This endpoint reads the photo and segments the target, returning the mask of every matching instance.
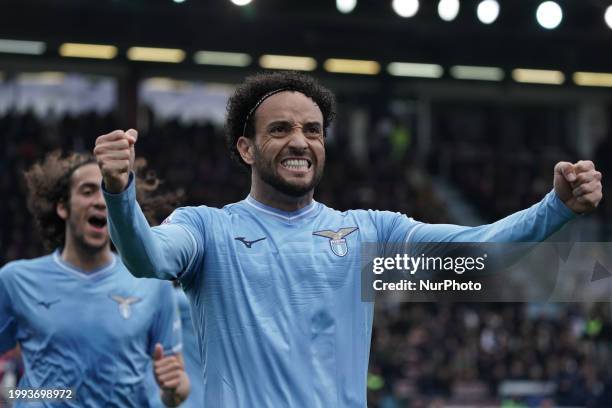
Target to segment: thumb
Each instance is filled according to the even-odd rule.
[[[562,175],[564,179],[571,183],[575,181],[576,180],[576,176],[574,166],[572,163],[568,162],[560,162],[556,164],[555,169],[555,174],[557,174]]]
[[[128,142],[129,142],[131,147],[135,144],[138,138],[138,131],[132,128],[125,132],[128,137]]]
[[[163,359],[164,355],[162,344],[158,343],[155,345],[155,348],[153,356],[154,361],[158,361],[162,359]]]
[[[125,132],[125,133],[127,137],[130,148],[130,170],[133,170],[134,168],[135,154],[135,150],[134,146],[138,138],[138,132],[134,129],[130,129]]]

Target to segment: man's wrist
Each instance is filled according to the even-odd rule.
[[[551,192],[552,194],[551,200],[551,204],[556,211],[563,217],[569,220],[577,217],[581,215],[581,214],[574,211],[563,201],[554,188]]]
[[[189,380],[184,370],[181,375],[181,382],[177,388],[171,389],[161,389],[161,398],[164,405],[168,407],[175,407],[179,405],[186,400],[189,394],[190,390],[190,385]]]
[[[176,407],[182,403],[184,399],[180,398],[177,391],[175,390],[162,390],[161,393],[161,399],[163,403],[166,407]]]
[[[101,186],[102,186],[102,192],[110,196],[119,196],[130,188],[131,184],[134,183],[135,176],[134,172],[130,172],[127,181],[123,187],[117,187],[113,185],[109,185],[106,179],[103,178]],[[110,183],[113,183],[112,179]]]
[[[104,189],[108,192],[112,194],[120,194],[125,190],[129,183],[129,177],[124,180],[123,178],[118,179],[116,178],[104,178],[103,181]]]

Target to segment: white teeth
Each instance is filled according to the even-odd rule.
[[[283,166],[292,169],[307,169],[309,165],[307,160],[303,159],[289,159],[282,162]]]

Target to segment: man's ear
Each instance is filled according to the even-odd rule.
[[[67,220],[68,218],[69,212],[65,202],[61,201],[57,203],[56,208],[56,214],[63,220]]]
[[[253,151],[254,145],[254,140],[250,138],[244,137],[246,136],[242,136],[238,138],[236,143],[236,147],[242,159],[246,164],[250,165],[254,163]]]

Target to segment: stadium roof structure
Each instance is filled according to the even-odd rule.
[[[25,72],[74,72],[115,77],[119,80],[120,101],[131,107],[129,117],[134,116],[137,87],[142,79],[158,77],[231,84],[239,83],[247,75],[265,68],[294,67],[310,71],[338,93],[371,103],[392,97],[454,98],[460,100],[541,100],[550,103],[573,103],[579,100],[611,102],[612,98],[612,29],[605,24],[604,15],[612,0],[558,0],[564,14],[562,23],[556,29],[545,29],[536,22],[536,9],[543,0],[499,0],[500,16],[490,25],[478,21],[476,10],[482,0],[460,0],[460,13],[451,21],[444,21],[437,13],[438,0],[421,0],[418,12],[412,18],[403,18],[394,12],[391,0],[357,0],[357,6],[348,15],[337,10],[335,0],[254,0],[242,8],[228,0],[143,0],[3,0],[0,13],[0,80],[10,80]]]
[[[560,0],[565,19],[557,29],[547,30],[537,25],[535,11],[540,0],[500,0],[501,12],[495,23],[487,25],[478,22],[475,11],[479,0],[462,0],[458,18],[447,23],[437,15],[437,1],[421,1],[418,14],[411,18],[402,18],[393,12],[390,1],[372,0],[359,0],[353,12],[344,15],[336,9],[335,0],[253,0],[247,7],[239,7],[226,0],[186,0],[180,4],[169,0],[4,0],[0,17],[0,38],[46,41],[49,45],[47,55],[52,55],[59,45],[65,42],[110,44],[119,47],[118,57],[122,57],[129,46],[143,46],[178,48],[190,53],[199,50],[236,51],[252,55],[273,54],[308,56],[321,60],[328,58],[352,58],[382,61],[404,61],[434,63],[447,66],[455,64],[497,66],[508,68],[519,66],[573,70],[612,71],[612,31],[604,22],[604,11],[612,2],[601,0]]]

